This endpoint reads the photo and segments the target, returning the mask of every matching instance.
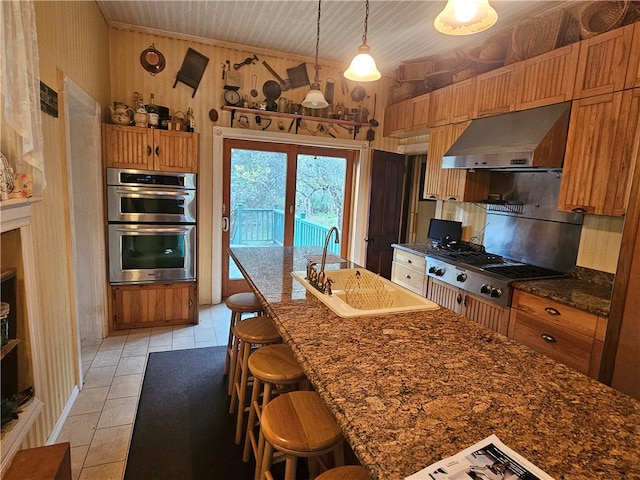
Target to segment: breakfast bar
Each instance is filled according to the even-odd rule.
[[[322,249],[310,247],[230,248],[230,254],[273,320],[285,343],[289,346],[311,382],[340,426],[347,441],[372,478],[378,480],[400,480],[443,458],[453,455],[492,434],[496,435],[507,445],[556,479],[620,479],[640,478],[640,402],[505,337],[482,327],[446,309],[342,318],[335,314],[291,276],[291,272],[305,269],[309,257],[316,258]],[[350,262],[332,263],[328,260],[326,270],[358,267]]]

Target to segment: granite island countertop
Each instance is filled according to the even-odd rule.
[[[576,266],[569,277],[561,278],[515,281],[511,283],[512,287],[541,297],[550,299],[562,304],[597,315],[608,317],[611,301],[613,275],[602,272],[598,272]],[[443,250],[429,244],[392,244],[393,247],[412,253],[426,256],[439,253]]]
[[[460,316],[446,309],[431,311],[349,318],[338,317],[291,277],[290,271],[305,269],[305,255],[318,254],[318,250],[300,247],[231,248],[232,256],[269,313],[279,331],[341,427],[347,441],[374,480],[401,480],[432,463],[457,452],[492,434],[556,479],[597,479],[640,478],[640,402]],[[349,263],[329,265],[335,268],[354,267]]]

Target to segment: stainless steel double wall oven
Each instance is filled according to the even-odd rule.
[[[134,284],[188,281],[195,281],[196,275],[196,174],[107,168],[107,194],[110,283],[115,284]]]

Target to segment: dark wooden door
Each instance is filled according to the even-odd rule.
[[[403,155],[383,151],[373,150],[370,196],[369,220],[366,239],[367,245],[366,268],[390,280],[393,252],[392,243],[398,242],[401,222],[403,192],[405,165],[405,159]]]

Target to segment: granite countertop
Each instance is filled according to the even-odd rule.
[[[510,447],[557,479],[597,479],[640,478],[640,402],[460,316],[446,309],[387,315],[340,318],[290,276],[290,271],[305,269],[307,255],[319,251],[302,247],[263,247],[259,248],[232,248],[231,254],[316,389],[336,419],[349,443],[374,480],[400,480],[443,458],[454,454],[493,433]],[[350,268],[352,263],[330,265],[336,268]]]
[[[550,299],[562,304],[597,315],[608,317],[610,308],[613,278],[613,274],[576,267],[567,278],[515,281],[510,285],[515,289],[521,290],[541,297]],[[392,246],[415,254],[427,256],[441,252],[441,250],[429,244],[393,244]]]

